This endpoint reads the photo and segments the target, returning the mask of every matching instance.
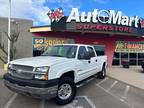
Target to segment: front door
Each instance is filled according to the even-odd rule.
[[[86,60],[84,59],[84,55],[88,52],[87,48],[84,46],[80,46],[79,49],[78,56],[78,60],[76,65],[77,67],[77,74],[79,78],[78,79],[79,81],[84,79],[88,77],[89,76],[90,76],[92,64],[91,60]]]

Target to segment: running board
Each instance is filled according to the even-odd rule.
[[[84,85],[85,85],[94,79],[97,78],[97,75],[92,75],[94,76],[91,76],[77,83],[76,86],[78,88]]]

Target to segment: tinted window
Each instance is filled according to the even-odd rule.
[[[70,58],[75,58],[76,53],[77,49],[77,46],[73,46],[72,48],[71,46],[67,52],[67,57]]]
[[[113,59],[113,61],[112,65],[120,65],[120,63],[119,59]]]
[[[139,57],[137,58],[144,59],[144,53],[139,53],[138,56]]]
[[[88,47],[88,50],[90,54],[90,57],[95,57],[95,55],[94,51],[92,47]]]
[[[49,46],[46,51],[41,55],[46,56],[52,56],[61,57],[74,58],[76,54],[77,46],[67,45],[56,45],[54,46]]]
[[[121,53],[121,58],[128,58],[128,53]]]
[[[113,60],[114,59],[119,59],[119,53],[114,52]]]
[[[85,53],[87,52],[85,47],[83,46],[82,46],[79,48],[78,59],[80,59],[84,58]]]
[[[94,48],[96,52],[97,56],[101,56],[105,55],[105,47],[102,45],[95,45]]]
[[[137,56],[137,53],[131,53],[129,54],[130,58],[135,58],[136,60]]]

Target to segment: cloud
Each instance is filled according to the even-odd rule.
[[[109,2],[109,0],[93,0],[96,2],[100,4],[105,4]]]
[[[11,6],[11,17],[22,18],[28,19],[32,19],[34,21],[34,25],[37,25],[42,24],[46,25],[50,24],[50,20],[47,15],[47,13],[49,10],[49,8],[43,4],[47,3],[46,2],[46,0],[10,0],[12,1]],[[1,13],[0,11],[0,16],[5,17],[9,16],[8,15],[8,0],[0,0],[0,7]]]
[[[50,20],[48,16],[47,17],[47,12],[50,10],[49,7],[52,9],[58,8],[60,7],[64,8],[63,9],[66,16],[70,11],[72,7],[75,7],[80,8],[82,5],[82,3],[77,1],[78,2],[76,2],[72,0],[11,0],[11,17],[18,18],[26,19],[30,19],[33,20],[35,26],[38,25],[48,25],[50,24]],[[9,0],[0,0],[0,11],[1,9],[0,16],[3,17],[8,17],[9,8],[8,3]]]

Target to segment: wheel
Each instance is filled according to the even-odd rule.
[[[106,76],[106,68],[107,67],[103,66],[102,71],[99,72],[97,78],[102,79],[104,79]]]
[[[56,103],[61,104],[59,105],[64,105],[70,103],[74,98],[76,94],[76,86],[72,78],[66,77],[62,78],[61,79],[58,86],[57,95],[55,99],[56,99]]]

